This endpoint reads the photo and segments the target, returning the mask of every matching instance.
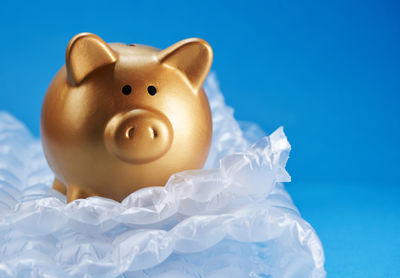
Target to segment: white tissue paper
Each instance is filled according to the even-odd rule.
[[[51,189],[53,175],[46,162],[39,140],[33,138],[24,125],[5,112],[0,113],[0,277],[186,277],[325,277],[323,248],[314,230],[300,215],[281,183],[291,181],[285,167],[291,148],[281,127],[267,137],[255,124],[238,124],[233,117],[233,110],[226,106],[215,77],[211,74],[205,85],[213,115],[213,140],[209,157],[203,170],[184,171],[173,175],[164,187],[145,188],[133,193],[120,203],[106,198],[94,197],[74,201],[66,205],[65,196]]]

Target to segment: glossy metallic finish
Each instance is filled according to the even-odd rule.
[[[134,191],[144,187],[164,185],[172,173],[184,170],[201,168],[206,160],[211,142],[212,128],[210,108],[202,86],[211,66],[212,58],[212,50],[206,42],[200,39],[189,39],[181,41],[162,51],[148,46],[116,43],[107,44],[97,36],[85,32],[74,37],[68,45],[66,56],[66,65],[57,73],[49,87],[43,103],[41,121],[41,138],[47,160],[56,177],[53,187],[67,195],[67,201],[92,196],[101,196],[120,201]]]

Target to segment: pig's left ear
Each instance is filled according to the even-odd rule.
[[[195,91],[200,89],[208,74],[212,63],[213,54],[210,45],[204,40],[196,38],[191,38],[179,42],[162,51],[158,54],[158,58],[161,63],[170,66],[179,70],[186,76]]]
[[[72,85],[77,86],[91,73],[97,69],[104,66],[115,63],[119,57],[99,36],[89,33],[80,33],[71,39],[68,45],[66,53],[66,66],[68,78]]]

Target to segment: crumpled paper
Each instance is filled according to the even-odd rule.
[[[205,85],[213,115],[213,139],[210,154],[204,169],[180,172],[172,175],[165,186],[145,188],[133,193],[120,203],[106,198],[94,197],[74,201],[66,205],[65,196],[51,189],[53,176],[45,160],[39,140],[33,138],[24,125],[5,112],[0,113],[0,277],[204,277],[325,277],[323,248],[314,230],[300,215],[281,182],[290,182],[290,177],[284,168],[289,156],[290,146],[281,127],[267,137],[255,124],[237,123],[233,117],[233,110],[226,106],[215,77],[211,74]]]

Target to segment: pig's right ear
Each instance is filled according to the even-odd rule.
[[[80,33],[71,39],[68,45],[66,53],[66,67],[68,79],[72,85],[77,86],[82,82],[85,77],[98,68],[115,63],[118,59],[118,55],[99,37],[96,35],[88,33]]]

